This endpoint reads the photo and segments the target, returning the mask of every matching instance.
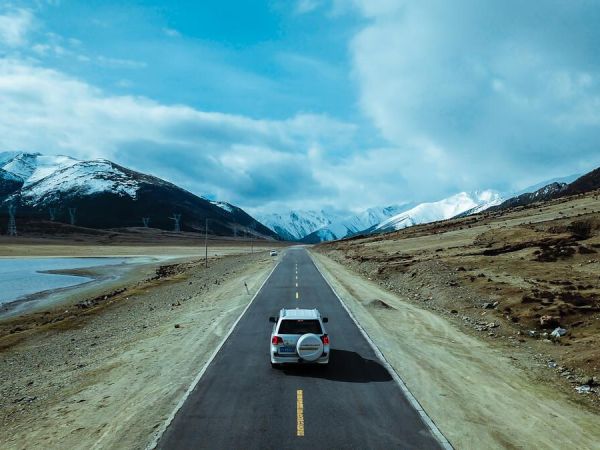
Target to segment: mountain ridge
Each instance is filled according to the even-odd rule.
[[[356,214],[350,215],[334,221],[328,225],[319,229],[304,237],[301,242],[312,244],[325,241],[340,239],[352,236],[378,224],[402,210],[410,207],[411,204],[406,203],[401,205],[392,205],[381,207],[373,207]]]
[[[550,183],[532,192],[526,192],[508,199],[500,204],[489,209],[492,211],[498,211],[516,207],[525,207],[537,203],[568,196],[580,194],[594,190],[600,189],[600,167],[576,178],[569,183],[556,181]],[[572,176],[562,178],[565,179],[572,178]]]
[[[277,235],[238,207],[225,202],[213,202],[200,197],[165,180],[124,167],[105,159],[81,160],[62,155],[50,156],[39,153],[11,152],[0,154],[0,205],[5,207],[9,204],[16,204],[18,216],[46,220],[71,221],[71,213],[76,224],[84,227],[102,229],[144,226],[143,218],[149,219],[149,226],[166,230],[174,230],[176,222],[174,214],[180,214],[180,229],[187,231],[204,231],[207,218],[210,233],[225,235],[247,234],[277,239]]]

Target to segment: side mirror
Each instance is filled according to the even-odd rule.
[[[322,319],[323,323],[328,323],[328,317],[323,317]]]
[[[269,316],[269,321],[273,323],[276,323],[277,321],[277,319],[275,317],[271,316],[270,318]]]

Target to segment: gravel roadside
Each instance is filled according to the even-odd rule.
[[[584,406],[572,401],[572,397],[557,389],[550,383],[542,382],[524,367],[516,365],[513,356],[478,338],[465,333],[449,320],[433,312],[420,307],[366,279],[323,254],[313,251],[314,258],[328,280],[442,432],[456,448],[525,448],[548,449],[568,447],[586,449],[599,449],[600,433],[598,426],[598,415]]]

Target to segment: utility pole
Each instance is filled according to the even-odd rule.
[[[70,219],[70,223],[71,225],[75,225],[75,217],[77,208],[68,208]]]
[[[174,220],[174,232],[178,233],[181,231],[180,222],[181,218],[181,214],[179,213],[173,213],[173,217],[169,218],[173,220]]]
[[[15,217],[16,211],[16,207],[13,203],[8,206],[9,219],[8,230],[8,235],[11,236],[17,236],[16,220]]]
[[[50,221],[55,221],[56,217],[56,208],[52,207],[50,208],[49,209]]]
[[[208,226],[208,219],[205,219],[205,267],[208,268],[208,249],[207,244]]]

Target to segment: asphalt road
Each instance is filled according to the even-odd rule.
[[[439,445],[419,415],[411,405],[349,316],[304,249],[292,248],[283,255],[281,261],[219,352],[158,443],[158,448],[167,449],[388,449],[440,449]],[[269,343],[272,324],[268,320],[269,316],[276,315],[281,307],[317,308],[330,319],[327,328],[332,348],[329,367],[303,365],[274,369],[270,366]]]

